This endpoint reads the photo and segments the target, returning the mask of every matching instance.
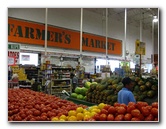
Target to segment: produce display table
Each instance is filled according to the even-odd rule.
[[[68,97],[67,100],[74,102],[76,104],[82,104],[87,106],[91,106],[96,105],[95,103],[91,103],[83,100],[75,99],[77,98]]]

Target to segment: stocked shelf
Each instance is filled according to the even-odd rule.
[[[66,78],[61,78],[63,79],[51,79],[51,94],[53,95],[57,95],[57,93],[62,93],[62,90],[66,90],[66,91],[71,93],[71,80]]]
[[[42,66],[41,73],[43,75],[42,84],[43,86],[47,80],[50,80],[50,86],[48,86],[50,92],[48,93],[52,95],[59,96],[60,92],[61,94],[63,90],[66,90],[67,92],[71,92],[71,82],[70,75],[73,69],[70,67],[65,67],[55,66],[51,64],[45,64]]]

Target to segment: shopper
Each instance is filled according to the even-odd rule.
[[[127,105],[128,105],[129,102],[136,102],[135,98],[132,92],[133,87],[134,85],[132,84],[134,84],[130,78],[129,77],[125,77],[122,81],[122,82],[124,86],[118,93],[118,103],[122,103],[121,104],[123,103]]]
[[[73,72],[72,74],[71,72],[72,85],[72,94],[75,90],[75,89],[78,85],[78,79]]]

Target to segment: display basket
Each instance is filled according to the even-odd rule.
[[[62,99],[66,99],[66,100],[74,102],[76,104],[81,104],[85,105],[89,107],[89,106],[93,106],[97,104],[93,103],[91,103],[84,100],[81,100],[71,97],[69,93],[64,90],[62,92],[63,94]]]

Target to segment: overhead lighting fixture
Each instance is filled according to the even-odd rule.
[[[158,22],[158,20],[157,16],[153,16],[153,22]]]

